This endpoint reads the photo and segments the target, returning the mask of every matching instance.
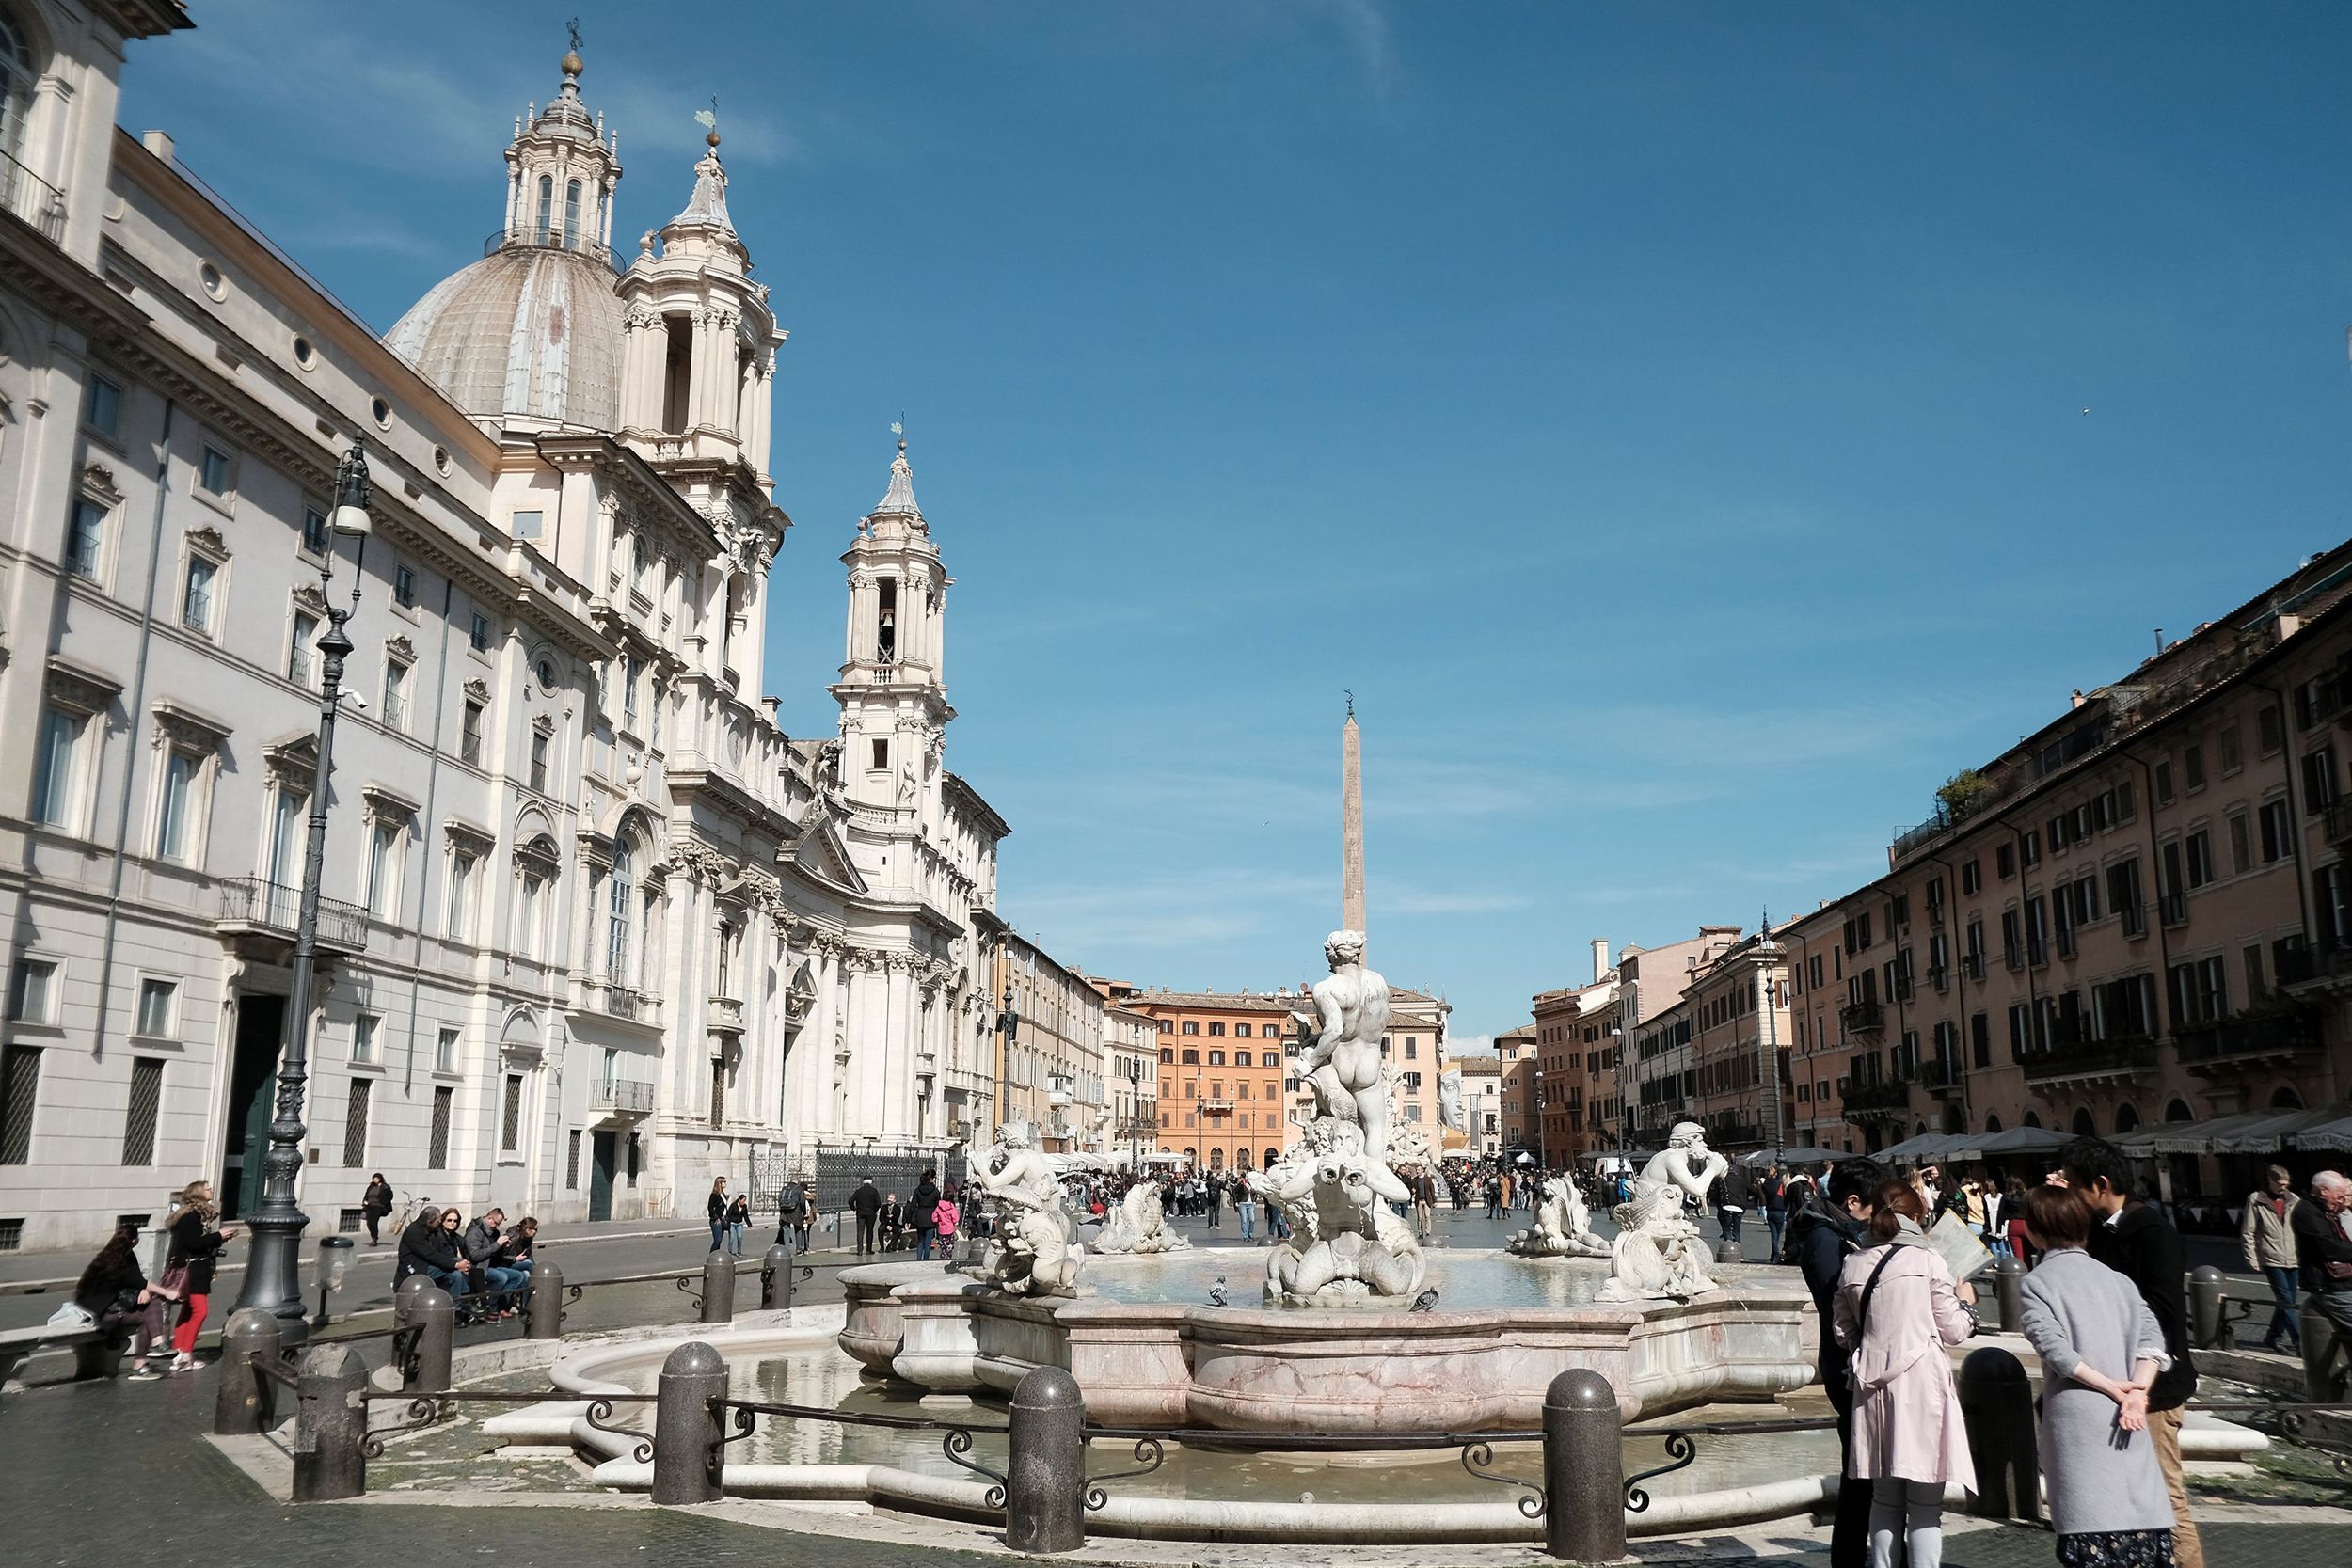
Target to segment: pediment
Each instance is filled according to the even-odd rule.
[[[867,891],[866,881],[858,871],[835,822],[828,816],[819,819],[803,833],[794,848],[794,863],[825,880],[861,894]]]

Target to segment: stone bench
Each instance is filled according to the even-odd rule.
[[[37,1352],[51,1349],[70,1349],[73,1352],[76,1379],[114,1377],[128,1348],[127,1338],[119,1334],[107,1338],[92,1327],[68,1328],[46,1323],[0,1331],[0,1388],[14,1379],[24,1361]]]

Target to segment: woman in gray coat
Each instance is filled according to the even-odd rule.
[[[2086,1204],[2068,1189],[2046,1186],[2030,1189],[2024,1203],[2026,1227],[2041,1259],[2021,1285],[2023,1329],[2044,1370],[2040,1450],[2061,1568],[2173,1568],[2172,1510],[2147,1422],[2147,1392],[2157,1372],[2169,1363],[2160,1328],[2132,1282],[2084,1252],[2093,1216]]]

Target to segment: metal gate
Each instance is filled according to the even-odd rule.
[[[851,1195],[866,1177],[885,1197],[894,1192],[901,1201],[910,1199],[925,1168],[934,1169],[943,1187],[951,1180],[961,1188],[966,1180],[966,1155],[961,1147],[930,1150],[869,1151],[854,1147],[828,1148],[820,1145],[816,1155],[815,1198],[818,1210],[827,1212],[848,1209]]]

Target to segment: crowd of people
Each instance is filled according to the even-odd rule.
[[[393,1277],[394,1288],[413,1275],[425,1275],[453,1298],[461,1323],[499,1322],[517,1315],[528,1304],[539,1221],[528,1216],[508,1224],[503,1209],[494,1206],[470,1221],[455,1207],[436,1208],[430,1199],[420,1199],[414,1218],[401,1230]]]

